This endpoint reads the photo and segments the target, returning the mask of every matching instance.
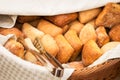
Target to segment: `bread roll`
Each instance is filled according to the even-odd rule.
[[[59,34],[62,34],[63,32],[63,30],[59,27],[45,20],[40,20],[39,24],[38,24],[37,28],[47,34],[49,34],[54,37]]]
[[[24,54],[24,48],[22,44],[13,39],[11,39],[7,41],[4,46],[5,46],[5,48],[9,50],[11,52],[17,56],[21,58],[23,58]]]
[[[46,51],[50,54],[55,57],[59,51],[59,48],[56,42],[53,37],[48,34],[44,35],[41,39],[41,42]]]
[[[36,37],[37,37],[41,38],[44,34],[45,33],[41,31],[31,25],[27,23],[24,23],[22,27],[22,31],[25,35],[26,36],[32,40],[32,43],[34,41]]]
[[[120,24],[117,25],[112,27],[113,28],[109,31],[109,35],[111,39],[111,40],[116,41],[120,41]]]
[[[101,49],[103,53],[104,53],[114,48],[118,45],[120,44],[120,42],[114,41],[110,42],[109,42],[102,46]]]
[[[4,35],[13,34],[18,38],[20,38],[18,37],[24,38],[24,34],[18,29],[14,27],[12,28],[0,28],[0,34]]]
[[[76,31],[74,30],[68,30],[65,34],[64,36],[69,43],[72,47],[74,50],[74,52],[71,57],[70,60],[71,61],[75,60],[78,55],[80,52],[82,48],[82,43],[78,36],[77,35]]]
[[[57,59],[62,63],[67,63],[72,55],[74,51],[74,50],[68,42],[63,35],[60,34],[56,36],[55,39],[57,43],[57,44],[59,47],[59,53],[57,55]]]
[[[77,20],[70,23],[70,29],[75,30],[79,36],[79,34],[84,25],[78,21]]]
[[[36,57],[30,52],[28,50],[25,55],[25,60],[29,61],[33,63],[36,63],[37,61]]]
[[[63,14],[52,16],[48,16],[44,18],[50,21],[56,25],[60,27],[62,27],[71,22],[72,21],[73,21],[77,18],[78,14],[76,13],[71,13],[67,14]]]
[[[107,4],[106,4],[104,8],[97,18],[95,23],[96,23],[97,26],[102,26],[109,27],[109,28],[119,23],[120,23],[120,14],[119,16],[120,12],[120,5],[116,3],[109,3]]]
[[[84,44],[82,52],[82,61],[85,66],[87,66],[91,64],[103,54],[101,50],[98,46],[96,42],[93,40],[89,40],[88,42]]]
[[[104,27],[102,26],[101,26],[96,29],[97,37],[97,43],[99,46],[100,47],[104,45],[105,44],[110,41],[110,39]]]
[[[81,23],[86,23],[90,21],[96,17],[97,17],[100,12],[101,12],[101,8],[94,8],[96,9],[92,9],[84,11],[79,12],[79,18],[78,18]]]
[[[18,16],[17,21],[17,22],[22,23],[24,23],[32,21],[39,19],[41,18],[38,16]]]
[[[80,33],[79,32],[79,37],[83,44],[85,44],[88,40],[92,40],[96,41],[97,37],[97,35],[95,31],[94,26],[90,24],[86,24],[82,29]]]

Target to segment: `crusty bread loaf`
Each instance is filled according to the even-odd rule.
[[[34,41],[36,37],[41,38],[44,34],[45,33],[41,31],[31,25],[27,23],[24,23],[22,27],[22,32],[24,33],[26,37],[30,38],[32,41],[33,42]]]
[[[100,12],[101,12],[101,8],[94,8],[96,9],[92,9],[84,11],[79,12],[79,21],[82,23],[86,23],[90,21],[96,17],[97,17]]]
[[[109,42],[110,40],[110,39],[106,31],[104,26],[101,26],[96,29],[97,37],[97,43],[99,46],[100,47]]]
[[[97,18],[95,23],[96,23],[97,26],[102,26],[109,27],[109,28],[119,23],[120,23],[120,14],[119,16],[120,12],[120,5],[116,3],[109,3],[107,4],[106,4],[104,8]]]
[[[74,49],[74,53],[72,55],[70,59],[70,61],[74,61],[80,52],[82,48],[82,43],[78,36],[76,31],[74,30],[68,30],[65,34],[64,36],[69,43],[73,48]]]
[[[88,42],[84,44],[82,52],[82,61],[85,66],[87,66],[91,64],[103,54],[103,53],[99,47],[98,47],[97,43],[93,40],[89,40]]]
[[[62,34],[63,32],[63,30],[59,27],[45,20],[40,20],[39,24],[38,24],[37,28],[47,34],[49,34],[54,37],[59,34]]]
[[[116,41],[120,41],[120,24],[117,25],[112,27],[113,28],[109,31],[109,35],[111,39],[111,40]]]
[[[55,40],[51,35],[47,34],[45,35],[41,38],[41,42],[45,50],[50,54],[55,57],[59,51],[59,48]]]
[[[52,16],[47,16],[44,18],[50,21],[56,25],[60,27],[62,27],[66,25],[72,21],[75,21],[73,20],[77,19],[78,14],[76,13],[71,13],[67,14],[63,14]]]
[[[79,32],[79,37],[83,44],[85,44],[88,40],[92,40],[96,41],[97,39],[97,35],[95,31],[94,26],[90,24],[86,24],[82,29],[80,33]]]
[[[79,36],[79,34],[84,25],[77,20],[76,20],[74,21],[69,24],[70,28],[71,29],[76,31]]]
[[[24,38],[24,34],[18,29],[14,27],[12,28],[0,28],[0,34],[4,35],[13,34],[18,38],[20,38],[18,37]]]
[[[5,45],[4,45],[6,49],[7,49],[14,54],[19,57],[23,58],[24,56],[24,49],[23,45],[19,42],[15,41],[17,40],[11,39],[7,41]]]
[[[74,51],[74,50],[68,42],[63,35],[60,34],[56,36],[55,39],[57,43],[57,44],[59,47],[59,52],[56,57],[61,63],[67,63],[72,55]]]

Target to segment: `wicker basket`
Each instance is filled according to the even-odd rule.
[[[71,76],[68,80],[114,80],[116,76],[120,73],[120,59],[111,59],[113,60],[109,60],[104,63],[91,68],[89,66],[87,69],[87,67],[83,69],[79,70],[76,70]]]

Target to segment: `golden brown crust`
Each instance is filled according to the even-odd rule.
[[[81,23],[86,23],[90,21],[96,17],[97,17],[100,12],[101,12],[101,8],[96,8],[94,9],[88,10],[79,12],[79,17],[78,18]]]
[[[70,28],[71,29],[76,31],[79,36],[79,34],[84,25],[78,21],[76,20],[74,21],[69,24]]]
[[[94,26],[90,24],[86,24],[82,29],[80,33],[79,32],[79,37],[82,42],[82,44],[85,44],[88,40],[92,40],[96,41],[97,37],[97,35],[95,31]]]
[[[120,5],[115,3],[110,3],[106,4],[106,5],[103,10],[99,15],[96,20],[96,22],[95,22],[97,26],[102,26],[109,27],[109,28],[119,23],[120,23],[120,14],[119,16],[120,12]]]
[[[39,24],[38,24],[37,28],[47,34],[49,34],[54,37],[59,34],[62,34],[63,32],[63,30],[59,27],[45,20],[40,20]]]
[[[74,49],[74,53],[72,55],[70,59],[70,61],[74,61],[80,52],[82,48],[82,43],[78,36],[77,35],[76,31],[74,30],[68,30],[65,34],[64,36],[69,43]]]
[[[30,38],[32,41],[33,42],[34,41],[36,37],[41,38],[44,34],[45,33],[41,31],[31,25],[27,23],[24,23],[22,27],[22,32],[24,33],[26,37]]]
[[[105,44],[110,41],[110,39],[107,33],[106,32],[105,28],[102,26],[101,26],[96,29],[97,37],[97,43],[99,46],[100,47],[104,45]]]
[[[11,52],[19,57],[23,58],[24,54],[24,49],[23,45],[15,40],[11,39],[7,41],[5,45],[4,45],[6,49],[7,49]]]
[[[82,61],[85,66],[87,66],[91,64],[103,54],[101,50],[98,46],[96,42],[92,40],[90,40],[86,43],[85,44],[83,47],[82,54]]]
[[[18,16],[17,21],[17,22],[22,23],[24,23],[32,21],[39,19],[41,18],[38,16]]]
[[[74,50],[68,42],[64,37],[63,35],[57,35],[55,38],[56,41],[58,46],[59,46],[59,53],[58,53],[56,58],[62,63],[67,63],[72,55],[74,51]]]
[[[54,38],[48,34],[44,35],[41,39],[41,42],[46,51],[50,54],[55,57],[59,51],[59,48]]]
[[[44,18],[50,21],[56,25],[60,27],[62,27],[71,22],[72,21],[73,21],[77,18],[78,14],[76,13],[71,13],[67,14],[62,14],[54,16],[48,16]]]
[[[0,30],[0,34],[5,35],[12,34],[16,35],[17,38],[22,37],[20,38],[24,38],[24,34],[17,28],[13,27],[14,28],[1,28]]]
[[[116,41],[120,41],[120,24],[117,25],[112,27],[112,28],[109,33],[109,35],[111,39],[111,40]]]

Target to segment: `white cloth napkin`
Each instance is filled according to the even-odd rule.
[[[7,28],[12,28],[14,25],[16,21],[17,17],[18,16],[8,15],[0,15],[0,27]]]
[[[68,13],[74,12],[81,11],[94,8],[103,6],[104,5],[109,2],[120,2],[120,0],[9,0],[11,1],[5,0],[0,0],[0,14],[5,14],[20,15],[54,15]]]
[[[0,80],[67,80],[72,73],[73,73],[74,69],[70,68],[66,68],[64,69],[64,73],[62,78],[54,77],[45,67],[39,66],[27,61],[23,60],[20,58],[16,56],[10,52],[5,48],[3,46],[5,42],[6,41],[10,38],[16,37],[14,35],[10,34],[6,36],[0,35],[0,41],[4,43],[0,43]]]

